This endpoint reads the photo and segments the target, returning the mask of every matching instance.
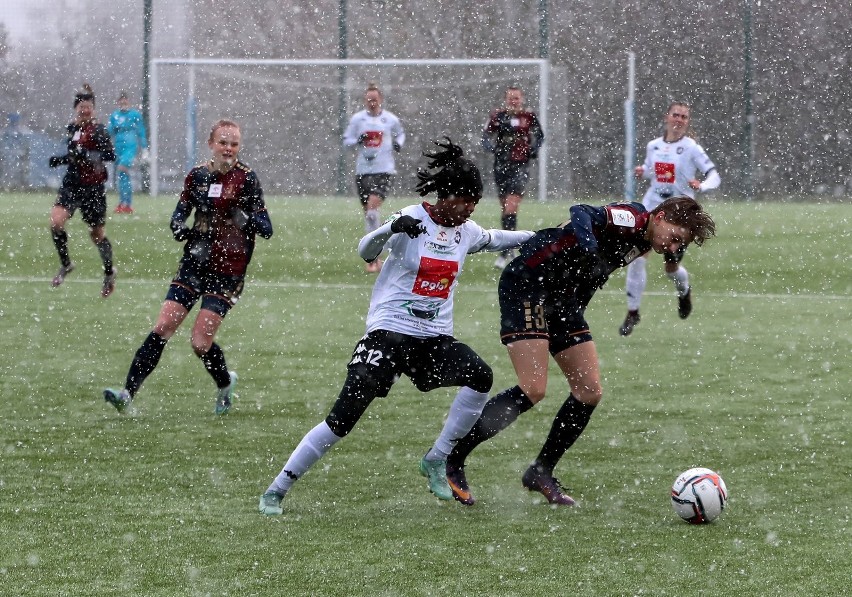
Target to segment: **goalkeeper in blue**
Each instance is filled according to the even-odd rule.
[[[425,202],[404,208],[359,241],[358,254],[368,263],[376,260],[385,248],[390,253],[375,282],[367,316],[366,334],[357,343],[349,361],[345,383],[327,417],[307,433],[289,457],[282,470],[260,498],[259,511],[270,516],[283,514],[282,499],[308,470],[351,431],[375,398],[387,396],[394,383],[405,374],[422,393],[442,387],[460,386],[438,439],[419,464],[421,474],[427,478],[430,491],[440,500],[454,499],[446,477],[446,459],[456,440],[471,429],[486,401],[493,382],[493,371],[472,348],[453,337],[454,293],[467,255],[485,250],[493,252],[515,247],[533,235],[530,231],[485,230],[470,219],[482,195],[482,179],[476,166],[463,156],[463,149],[449,141],[437,144],[440,149],[427,154],[429,170],[420,170],[417,191],[422,197],[434,192],[438,197],[434,205]]]
[[[141,112],[131,107],[127,93],[122,92],[117,99],[118,109],[111,114],[108,122],[107,129],[112,138],[116,156],[115,165],[119,203],[114,212],[133,214],[132,201],[132,185],[131,172],[140,151],[142,159],[146,159],[148,146],[145,124]]]

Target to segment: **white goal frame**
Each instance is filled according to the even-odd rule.
[[[159,126],[159,87],[158,68],[163,65],[185,65],[272,66],[389,66],[400,65],[419,66],[476,66],[480,65],[537,66],[539,73],[539,91],[537,116],[546,135],[548,131],[549,76],[549,61],[545,59],[352,59],[227,59],[205,58],[158,58],[151,60],[149,65],[150,87],[150,109],[149,113],[150,143],[150,195],[155,196],[159,191],[158,146]],[[537,161],[538,171],[538,186],[539,200],[544,201],[547,197],[547,141],[540,149]]]

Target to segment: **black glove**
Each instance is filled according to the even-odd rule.
[[[363,145],[366,140],[367,140],[368,136],[366,133],[362,133],[358,138],[357,143]]]
[[[251,223],[251,219],[248,213],[240,207],[236,206],[231,210],[231,218],[234,225],[239,229],[244,231],[248,231],[247,229]]]
[[[64,164],[64,156],[53,156],[49,158],[49,167],[56,168]]]
[[[170,224],[174,239],[179,242],[182,242],[188,239],[191,233],[191,229],[185,226],[183,222],[176,221],[172,221]]]
[[[393,142],[392,146],[394,151],[398,153],[401,151],[401,146],[399,143],[395,142]]]
[[[532,148],[529,153],[529,156],[528,156],[530,160],[535,159],[537,159],[539,150],[534,148]]]
[[[406,233],[411,239],[415,238],[421,234],[426,232],[426,228],[421,225],[422,220],[406,215],[402,215],[391,223],[391,231],[394,233]]]

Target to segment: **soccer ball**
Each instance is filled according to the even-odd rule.
[[[726,485],[721,477],[712,470],[705,468],[692,468],[679,475],[672,486],[671,493],[671,501],[675,511],[681,518],[690,523],[695,524],[709,523],[717,518],[726,507],[728,496]]]

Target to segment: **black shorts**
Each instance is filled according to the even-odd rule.
[[[495,181],[498,191],[499,196],[502,198],[510,194],[519,195],[523,195],[529,179],[528,163],[512,162],[506,162],[504,163],[496,163],[494,170]]]
[[[362,205],[366,205],[370,195],[378,195],[383,201],[387,196],[389,192],[392,176],[389,174],[367,174],[356,176],[356,183],[358,195]]]
[[[580,304],[574,295],[569,293],[554,293],[543,288],[537,280],[531,279],[513,271],[511,267],[504,270],[500,278],[498,289],[501,317],[501,342],[505,345],[521,340],[545,339],[549,341],[549,351],[553,356],[570,347],[592,340],[592,336],[584,316],[584,306]]]
[[[92,228],[106,224],[106,197],[104,184],[95,184],[97,185],[63,186],[59,189],[55,205],[65,208],[72,216],[79,207],[84,222]]]
[[[377,397],[386,397],[394,383],[403,375],[408,376],[416,388],[422,392],[427,392],[440,387],[468,386],[477,391],[486,392],[490,390],[493,375],[490,368],[473,349],[451,336],[441,336],[426,338],[419,338],[385,330],[374,330],[360,339],[348,364],[351,380],[354,372],[359,379],[368,379],[373,395]]]
[[[172,281],[166,296],[166,300],[171,300],[180,304],[189,311],[201,297],[201,308],[206,309],[224,317],[236,303],[244,288],[244,276],[231,276],[212,272],[193,259],[184,257],[181,261],[177,272]]]

